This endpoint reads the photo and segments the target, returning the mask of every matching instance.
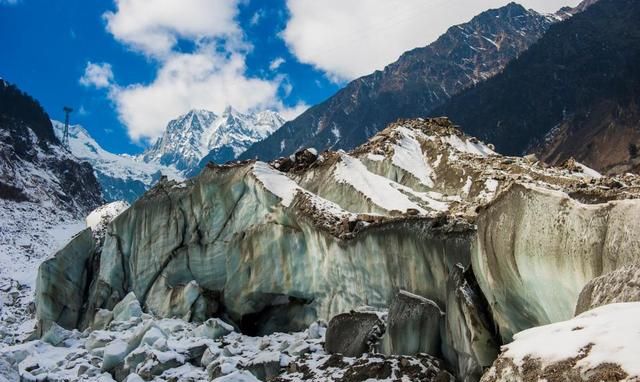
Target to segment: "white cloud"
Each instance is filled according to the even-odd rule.
[[[174,54],[164,62],[153,82],[147,85],[136,84],[121,88],[117,87],[112,88],[110,96],[116,105],[120,119],[128,128],[129,135],[135,140],[157,137],[162,133],[168,121],[193,108],[200,108],[220,112],[229,104],[241,111],[261,110],[268,108],[291,112],[282,105],[277,96],[280,81],[276,80],[271,81],[245,76],[245,66],[244,57],[240,54],[232,54],[228,56],[212,53],[213,47],[191,54]]]
[[[108,12],[104,14],[107,24],[107,30],[118,40],[147,55],[161,57],[170,54],[178,39],[186,39],[196,41],[207,38],[223,38],[228,39],[241,33],[235,20],[238,10],[238,0],[115,0],[117,10],[113,12]]]
[[[113,80],[113,74],[111,65],[107,63],[96,63],[88,62],[85,68],[84,75],[79,79],[80,84],[87,87],[106,88],[112,84]]]
[[[309,105],[303,102],[301,102],[296,105],[292,107],[281,107],[276,109],[283,118],[287,121],[291,121],[297,117],[309,108]]]
[[[287,0],[287,5],[291,16],[282,35],[292,53],[302,62],[310,64],[323,71],[332,79],[336,81],[349,80],[375,71],[394,61],[404,52],[413,48],[427,45],[453,25],[465,22],[486,9],[503,6],[512,0],[373,0]],[[581,0],[526,0],[520,2],[526,7],[530,7],[543,12],[552,12],[565,5],[577,5]]]
[[[283,75],[269,80],[246,75],[245,56],[250,47],[246,41],[236,19],[239,3],[246,0],[115,0],[117,11],[106,13],[107,29],[117,40],[157,62],[158,70],[151,83],[114,84],[111,77],[97,85],[95,81],[85,80],[97,87],[108,87],[108,93],[116,108],[119,118],[126,126],[130,137],[136,141],[155,138],[162,134],[168,121],[194,108],[201,108],[220,113],[228,104],[243,112],[270,109],[280,111],[289,116],[301,112],[302,104],[292,108],[286,107],[278,97],[280,87],[287,91],[287,84]],[[195,46],[194,51],[187,53],[178,51],[175,46],[179,40],[188,40]]]
[[[278,69],[281,65],[285,63],[285,59],[281,57],[277,57],[270,62],[269,69],[273,71]]]

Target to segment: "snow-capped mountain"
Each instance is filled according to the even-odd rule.
[[[182,180],[183,176],[174,167],[161,165],[157,163],[147,163],[137,157],[125,154],[115,154],[103,149],[87,131],[81,125],[70,125],[69,130],[69,144],[71,152],[75,157],[88,162],[93,166],[96,177],[102,187],[103,195],[106,201],[124,200],[132,202],[159,180],[164,175],[171,179]],[[57,138],[62,138],[64,124],[57,121],[52,121]]]
[[[234,159],[254,143],[265,138],[280,127],[285,121],[279,114],[273,111],[264,111],[257,113],[241,113],[229,106],[219,116],[208,110],[193,110],[169,122],[163,136],[158,139],[155,144],[142,155],[144,162],[166,165],[172,165],[186,174],[194,174],[205,164],[209,161],[221,163]]]

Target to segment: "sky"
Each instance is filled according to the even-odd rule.
[[[173,0],[0,0],[0,76],[38,99],[53,119],[64,120],[63,106],[73,107],[72,123],[82,124],[105,149],[117,153],[139,153],[162,133],[168,121],[194,108],[210,110],[219,114],[228,104],[243,112],[274,109],[290,120],[307,108],[328,98],[349,81],[377,70],[394,61],[405,51],[427,45],[453,25],[465,22],[484,10],[505,5],[509,0]],[[524,0],[519,3],[541,12],[553,12],[565,5],[575,6],[580,0]]]

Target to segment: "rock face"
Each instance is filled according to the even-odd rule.
[[[321,151],[327,149],[351,149],[361,144],[398,118],[422,117],[460,91],[500,72],[506,64],[539,39],[556,19],[533,12],[513,2],[501,8],[486,11],[464,24],[452,27],[436,41],[429,45],[406,52],[395,62],[378,71],[355,80],[324,102],[311,108],[294,120],[287,123],[268,138],[252,146],[240,158],[269,160],[292,154],[304,147],[313,147]]]
[[[352,152],[324,153],[315,158],[303,154],[292,163],[243,162],[221,166],[210,165],[196,178],[183,183],[161,182],[108,225],[103,245],[96,249],[87,283],[83,313],[77,320],[79,328],[89,327],[97,309],[111,309],[132,291],[145,312],[164,317],[177,317],[197,321],[220,316],[246,333],[263,334],[279,331],[302,330],[317,319],[326,320],[361,306],[386,309],[399,288],[428,299],[438,305],[445,315],[439,324],[441,345],[438,354],[461,380],[475,381],[496,355],[500,343],[495,329],[507,340],[519,328],[571,317],[580,289],[594,276],[636,260],[636,239],[625,229],[637,223],[639,178],[607,179],[585,167],[546,168],[528,159],[498,156],[484,143],[460,133],[447,119],[400,120]],[[560,269],[567,272],[565,279],[550,279]],[[624,181],[629,186],[617,189],[612,185]],[[600,204],[587,205],[578,201],[595,200]],[[540,287],[539,293],[532,296],[531,287]],[[546,285],[556,285],[556,295]]]
[[[637,264],[625,266],[612,272],[607,273],[590,281],[584,287],[579,296],[575,310],[575,314],[578,315],[584,312],[606,304],[626,302],[636,302],[640,301],[640,268]]]
[[[482,378],[482,382],[514,381],[519,382],[545,380],[598,382],[603,381],[637,381],[640,377],[640,366],[637,361],[640,348],[638,339],[637,318],[640,313],[640,303],[622,303],[603,306],[584,313],[570,320],[527,330],[517,334],[513,342],[503,347],[503,351],[492,367]]]

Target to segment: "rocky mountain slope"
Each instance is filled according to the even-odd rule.
[[[385,369],[422,364],[428,380],[447,380],[442,367],[462,381],[477,381],[498,356],[500,344],[511,341],[515,332],[572,318],[582,289],[594,278],[638,262],[640,177],[632,176],[608,178],[572,160],[560,168],[547,167],[531,158],[503,157],[477,139],[462,134],[447,119],[399,120],[353,151],[316,154],[310,149],[270,163],[250,161],[206,167],[198,177],[184,182],[161,182],[108,225],[103,236],[85,230],[40,267],[37,296],[38,331],[44,342],[56,337],[59,351],[80,363],[87,362],[119,380],[134,378],[170,380],[177,370],[188,371],[194,380],[261,380],[278,376],[279,380],[346,380],[364,369],[381,380]],[[310,331],[316,320],[329,321],[322,354],[311,350],[295,353],[290,342],[272,350],[273,336],[256,340],[265,352],[255,361],[243,345],[254,340],[224,339],[230,327],[247,335],[266,335],[280,331]],[[198,333],[209,333],[219,344],[193,345],[203,334],[187,334],[195,329],[180,321],[170,328],[156,320],[171,317],[205,325]],[[11,366],[45,375],[60,369],[60,364],[30,366],[30,361],[11,353]],[[94,328],[93,334],[70,334],[64,330]],[[383,354],[362,360],[352,359],[377,350]],[[621,363],[620,368],[631,377],[636,371]],[[175,341],[186,337],[191,345],[184,347]],[[431,354],[427,363],[419,359],[421,353]],[[305,336],[296,344],[305,347]],[[117,330],[128,334],[116,338]]]
[[[267,139],[254,145],[242,155],[240,159],[271,159],[291,154],[303,147],[313,147],[319,150],[330,149],[352,149],[398,118],[422,117],[457,93],[468,87],[493,76],[502,70],[506,64],[540,38],[558,17],[538,14],[513,2],[501,8],[487,11],[473,18],[470,22],[452,27],[433,44],[406,52],[395,62],[389,65],[383,70],[355,80],[326,101],[311,108],[294,120],[289,122]]]
[[[146,191],[162,177],[166,176],[170,179],[183,180],[184,176],[175,167],[161,165],[153,162],[147,163],[140,158],[124,154],[114,154],[101,147],[81,125],[70,125],[69,130],[69,149],[75,157],[92,165],[95,175],[101,186],[104,198],[108,202],[120,200],[125,200],[131,203]],[[57,121],[52,121],[56,136],[60,139],[63,134],[64,124]]]
[[[244,114],[237,111],[231,107],[227,107],[220,116],[205,110],[193,110],[169,122],[163,136],[141,156],[146,163],[155,163],[174,166],[179,170],[189,175],[194,175],[210,161],[216,163],[223,163],[234,159],[254,143],[265,138],[280,127],[285,121],[280,115],[272,111]]]
[[[518,154],[534,151],[542,159],[554,164],[561,163],[571,157],[603,172],[620,173],[639,170],[640,160],[637,148],[640,143],[640,117],[639,108],[640,71],[637,64],[640,60],[640,3],[630,0],[601,0],[568,21],[554,25],[542,39],[505,68],[501,74],[452,98],[448,103],[434,111],[432,115],[446,115],[464,127],[465,131],[495,144],[498,151],[510,154]]]
[[[41,260],[63,244],[74,234],[84,228],[84,216],[102,202],[101,190],[90,165],[79,161],[60,145],[48,116],[37,102],[14,86],[0,79],[0,347],[5,342],[13,342],[18,335],[17,326],[34,313],[27,311],[35,283],[36,270]]]

